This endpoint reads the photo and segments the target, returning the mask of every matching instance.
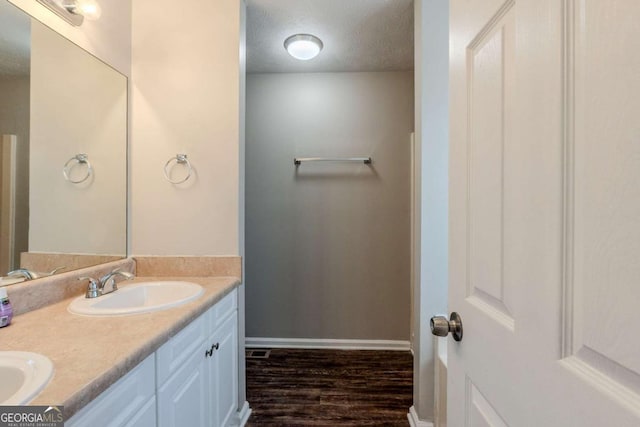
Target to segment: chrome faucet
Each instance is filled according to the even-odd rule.
[[[85,295],[86,298],[95,298],[110,293],[115,292],[117,289],[116,276],[123,276],[126,280],[130,280],[135,277],[133,274],[116,269],[106,274],[97,280],[87,276],[81,277],[77,280],[90,280]],[[105,288],[107,285],[111,285],[111,290],[105,293]]]
[[[86,291],[85,297],[88,298],[96,298],[100,296],[101,296],[100,285],[100,284],[97,280],[87,276],[84,276],[77,279],[80,281],[85,280],[89,280],[89,284]]]
[[[31,280],[50,276],[54,274],[60,270],[66,267],[58,267],[50,272],[46,273],[35,272],[25,268],[21,268],[8,272],[7,275],[9,277],[22,277],[26,280]]]
[[[100,278],[100,289],[102,295],[113,292],[117,290],[116,276],[121,276],[125,278],[125,280],[132,280],[135,276],[131,273],[119,270],[120,269],[116,269],[108,273]],[[111,291],[105,293],[105,286],[109,284],[111,285]]]

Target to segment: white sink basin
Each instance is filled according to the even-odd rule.
[[[181,281],[155,281],[153,282],[141,282],[119,287],[117,291],[95,298],[88,299],[83,296],[77,298],[72,301],[68,308],[71,313],[90,316],[114,316],[135,314],[163,310],[187,303],[198,298],[204,291],[200,285],[194,283]]]
[[[46,357],[36,353],[12,351],[0,351],[0,405],[23,405],[29,403],[48,383],[52,376],[54,371],[52,362]]]

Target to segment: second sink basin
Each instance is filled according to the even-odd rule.
[[[205,290],[199,285],[191,282],[179,281],[154,281],[152,282],[142,282],[120,287],[117,291],[95,298],[88,299],[83,296],[77,298],[69,305],[68,309],[71,313],[92,316],[114,316],[135,314],[163,310],[187,303],[199,297]]]
[[[53,364],[48,358],[40,354],[28,352],[10,351],[0,351],[0,405],[22,405],[26,404],[30,401],[46,386],[53,374]]]

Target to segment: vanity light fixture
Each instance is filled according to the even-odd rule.
[[[288,53],[293,57],[300,60],[310,60],[317,56],[323,48],[323,43],[319,38],[310,34],[296,34],[287,38],[284,42],[284,46]]]
[[[77,6],[76,7],[85,18],[92,21],[97,20],[101,17],[102,10],[99,4],[96,0],[76,0],[75,2]]]
[[[97,20],[101,15],[101,8],[96,0],[36,0],[40,3],[55,13],[73,26],[81,26],[85,18],[89,20]]]

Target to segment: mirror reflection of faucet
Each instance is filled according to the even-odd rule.
[[[87,298],[94,298],[114,292],[118,289],[117,286],[116,277],[119,276],[123,277],[127,280],[132,280],[135,276],[131,273],[116,269],[106,274],[98,279],[95,279],[87,276],[81,277],[77,280],[88,280],[89,282],[85,296]],[[110,287],[111,290],[107,291],[104,289]]]
[[[56,268],[49,272],[38,272],[34,271],[24,268],[19,268],[15,270],[8,272],[6,277],[1,277],[0,287],[18,283],[28,280],[32,280],[45,277],[48,277],[56,273],[61,270],[67,267],[62,266]]]

